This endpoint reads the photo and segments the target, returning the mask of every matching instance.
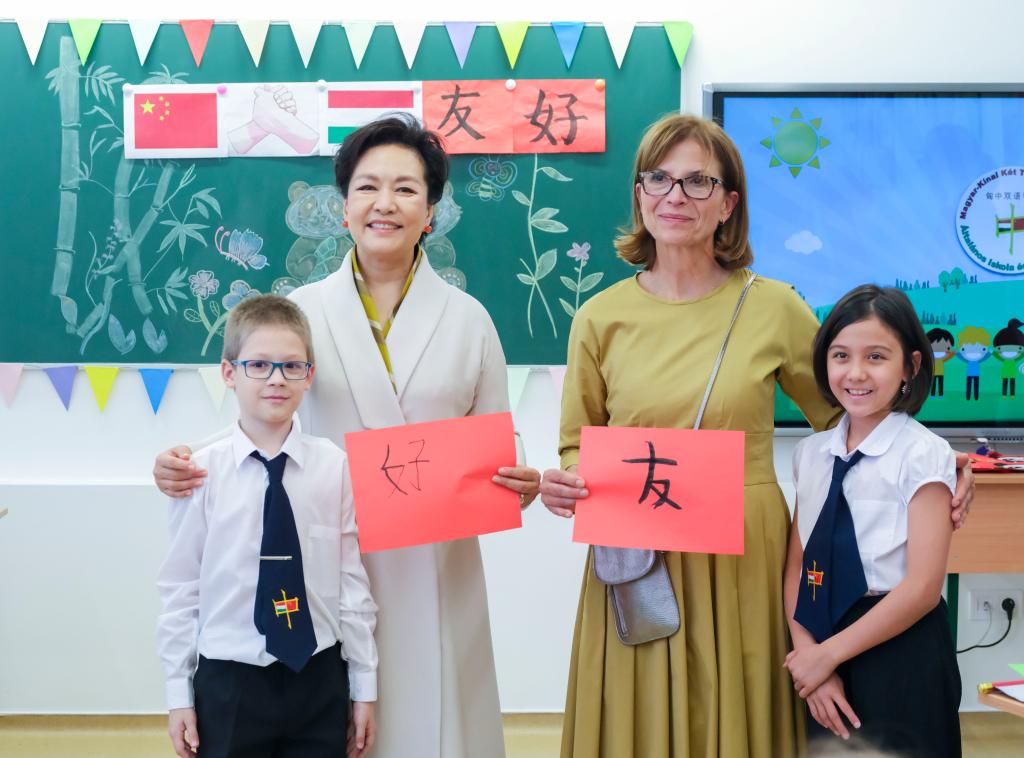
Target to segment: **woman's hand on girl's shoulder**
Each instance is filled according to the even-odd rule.
[[[574,515],[577,500],[587,497],[589,492],[585,487],[585,481],[577,475],[574,466],[569,470],[549,469],[544,473],[540,488],[541,500],[551,513],[569,519]]]
[[[846,699],[844,687],[842,681],[834,671],[821,685],[807,696],[806,700],[809,711],[816,722],[844,740],[849,738],[849,731],[842,715],[855,728],[860,728],[860,721]]]
[[[971,467],[969,454],[955,451],[957,483],[956,490],[952,499],[952,511],[951,515],[954,525],[954,529],[959,529],[964,526],[976,488],[975,476]]]

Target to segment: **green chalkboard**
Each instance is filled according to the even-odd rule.
[[[473,156],[453,157],[448,218],[456,222],[430,250],[432,264],[484,303],[495,321],[510,364],[562,364],[573,308],[630,271],[615,259],[611,244],[616,228],[628,219],[633,151],[645,127],[657,117],[679,107],[679,71],[662,28],[637,27],[623,68],[617,69],[602,28],[585,28],[571,70],[567,68],[551,27],[534,25],[528,32],[515,71],[511,71],[495,27],[479,27],[463,71],[459,67],[444,27],[428,26],[412,71],[408,70],[392,26],[377,26],[361,67],[356,69],[342,27],[326,26],[306,69],[287,26],[271,26],[260,68],[254,66],[236,25],[215,25],[200,69],[195,66],[180,27],[162,25],[144,67],[140,65],[127,24],[104,24],[85,66],[80,63],[66,24],[50,24],[35,66],[31,66],[14,23],[0,24],[0,63],[4,116],[0,121],[3,227],[0,231],[0,362],[203,363],[219,359],[224,310],[249,288],[262,292],[324,274],[324,266],[294,271],[287,258],[300,237],[285,220],[290,205],[334,180],[330,158],[125,161],[120,145],[122,82],[180,83],[537,78],[604,78],[607,83],[607,150],[602,154],[493,156],[489,167]],[[259,245],[270,265],[247,271],[217,251],[217,230],[223,227],[244,247]],[[485,167],[495,179],[484,193],[474,181]],[[300,243],[315,252],[320,241],[308,238]]]

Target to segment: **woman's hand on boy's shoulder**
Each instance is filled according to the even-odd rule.
[[[203,486],[207,473],[206,469],[197,468],[191,459],[193,453],[188,446],[178,446],[160,453],[157,457],[154,465],[153,474],[155,484],[162,493],[172,498],[183,498],[191,495],[194,488]]]
[[[176,755],[180,758],[193,758],[199,747],[199,734],[197,728],[197,720],[195,708],[174,708],[169,711],[169,733]]]
[[[346,752],[348,758],[363,758],[369,751],[375,742],[376,728],[373,702],[353,701],[352,719],[349,727],[348,742]]]
[[[966,453],[954,451],[956,462],[957,487],[952,500],[952,510],[951,515],[954,525],[954,529],[959,529],[964,526],[976,488],[975,476],[970,465],[970,456]]]

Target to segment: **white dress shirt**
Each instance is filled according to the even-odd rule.
[[[843,482],[843,491],[850,507],[869,594],[878,594],[891,591],[905,578],[909,503],[920,487],[931,482],[942,482],[954,493],[956,481],[955,457],[947,442],[904,413],[891,413],[856,447],[865,456],[849,470]],[[853,453],[846,450],[850,418],[845,414],[836,427],[801,440],[794,449],[793,470],[797,496],[797,521],[801,543],[805,547],[823,506],[830,486],[834,456],[848,460]]]
[[[168,708],[192,707],[194,703],[192,681],[199,656],[263,666],[275,661],[254,623],[254,603],[259,570],[264,498],[269,478],[264,464],[249,456],[257,448],[236,423],[231,435],[195,453],[194,463],[209,472],[206,483],[187,498],[169,502],[170,545],[157,581],[163,605],[157,628],[158,649],[165,669]],[[346,454],[330,440],[303,435],[297,417],[281,451],[288,456],[282,481],[291,503],[300,542],[307,598],[319,653],[341,641],[343,657],[348,661],[351,699],[358,701],[377,700],[377,651],[373,636],[377,610],[359,552]]]

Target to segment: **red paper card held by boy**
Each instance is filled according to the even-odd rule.
[[[744,433],[732,431],[606,427],[586,427],[582,430],[578,473],[584,480],[590,496],[577,502],[573,540],[589,544],[686,552],[743,554]]]
[[[370,552],[458,539],[522,526],[518,494],[491,481],[500,466],[515,466],[516,457],[512,416],[506,412],[406,425],[345,434],[361,551]]]

